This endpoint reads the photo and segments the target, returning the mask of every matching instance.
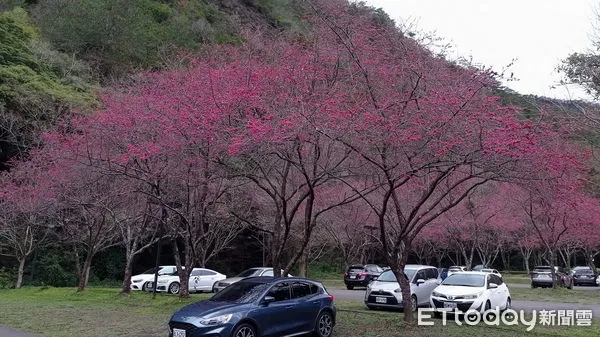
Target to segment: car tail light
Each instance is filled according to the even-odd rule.
[[[328,297],[332,302],[334,300],[334,296],[332,295],[328,295]]]
[[[364,277],[368,276],[368,273],[360,273],[359,276]]]
[[[345,271],[344,276],[347,276],[349,274],[346,272]]]

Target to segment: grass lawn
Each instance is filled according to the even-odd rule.
[[[176,297],[167,295],[159,295],[154,301],[149,294],[137,292],[128,297],[118,297],[118,289],[110,288],[90,288],[81,293],[76,293],[73,288],[26,288],[17,290],[0,290],[0,324],[49,337],[81,336],[100,337],[158,337],[167,335],[166,323],[173,312],[184,305],[208,297],[208,294],[194,294],[190,299],[182,301]],[[404,336],[427,337],[455,336],[506,337],[518,335],[525,332],[525,326],[503,326],[491,327],[482,325],[472,326],[459,326],[454,323],[445,326],[441,326],[441,320],[433,320],[437,325],[426,327],[407,327],[402,324],[402,312],[367,311],[360,301],[351,301],[337,300],[338,314],[338,324],[335,330],[334,337],[389,337]],[[555,336],[594,337],[600,336],[600,322],[595,321],[591,327],[537,327],[527,336]]]
[[[593,304],[597,305],[600,304],[600,291],[594,290],[571,290],[564,288],[558,288],[554,289],[550,288],[537,288],[533,289],[529,288],[517,288],[509,286],[511,297],[515,300],[546,301],[570,303],[589,304]]]
[[[531,278],[525,275],[519,275],[503,274],[502,276],[504,281],[508,284],[531,284]]]

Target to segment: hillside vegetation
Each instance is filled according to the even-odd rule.
[[[126,82],[128,76],[140,71],[178,67],[185,62],[188,54],[214,44],[237,44],[242,42],[241,31],[252,29],[299,32],[303,29],[299,19],[301,8],[295,0],[189,0],[185,1],[167,0],[8,0],[0,3],[0,170],[6,169],[9,159],[25,155],[30,148],[36,146],[40,132],[56,122],[70,110],[86,111],[96,106],[96,96],[103,86]]]

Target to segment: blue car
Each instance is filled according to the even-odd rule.
[[[269,337],[311,334],[320,337],[331,337],[335,323],[336,311],[332,297],[320,283],[302,278],[251,277],[235,283],[227,287],[208,300],[200,301],[182,308],[173,315],[169,323],[169,337]]]

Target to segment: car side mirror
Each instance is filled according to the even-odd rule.
[[[489,283],[488,285],[488,289],[494,289],[498,288],[498,285],[494,283]]]
[[[418,285],[425,283],[425,280],[423,279],[418,279],[416,282],[417,286]]]
[[[378,276],[373,276],[372,279],[374,281],[378,279]]]
[[[443,280],[437,279],[436,282],[437,285],[441,285],[442,281]]]
[[[275,302],[275,297],[271,296],[265,296],[262,302],[263,304],[267,305],[273,302]]]

